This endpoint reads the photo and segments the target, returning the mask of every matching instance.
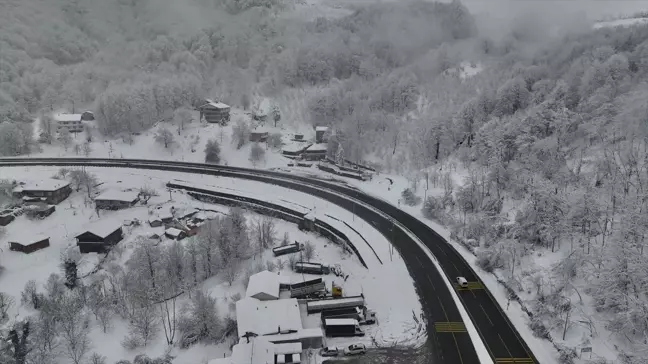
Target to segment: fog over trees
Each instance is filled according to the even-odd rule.
[[[378,163],[383,170],[409,176],[412,184],[402,195],[408,205],[421,205],[425,216],[447,223],[462,240],[481,242],[477,260],[484,269],[510,272],[512,287],[532,287],[537,297],[533,326],[541,337],[545,326],[554,332],[568,332],[564,301],[585,296],[605,328],[621,343],[619,362],[632,364],[648,361],[648,265],[646,259],[648,164],[648,82],[648,26],[594,29],[583,17],[563,16],[564,23],[544,21],[549,15],[515,17],[499,24],[469,11],[460,1],[371,3],[343,16],[301,20],[283,17],[293,5],[283,0],[232,1],[228,0],[128,0],[21,0],[0,3],[0,156],[28,155],[41,143],[55,142],[51,120],[42,118],[38,143],[31,132],[34,118],[58,108],[83,105],[95,111],[100,133],[108,137],[145,130],[161,121],[175,121],[177,129],[164,129],[156,137],[161,146],[170,148],[190,120],[187,111],[208,95],[239,108],[250,108],[251,96],[267,96],[277,100],[282,122],[331,126],[330,157]],[[211,341],[224,330],[209,298],[196,296],[184,313],[169,301],[161,310],[156,302],[173,291],[186,290],[220,271],[233,281],[246,250],[230,244],[235,237],[253,245],[236,212],[232,217],[211,222],[200,238],[172,251],[144,244],[131,258],[149,269],[128,274],[132,268],[110,270],[108,294],[93,292],[83,310],[72,310],[78,303],[76,294],[57,295],[60,278],[53,277],[43,298],[31,287],[22,298],[41,311],[30,329],[40,344],[29,353],[36,356],[54,348],[72,362],[87,361],[92,356],[83,325],[64,327],[59,320],[73,313],[75,323],[116,314],[132,321],[125,347],[145,346],[153,335],[165,335],[167,341]],[[566,257],[544,271],[517,276],[521,258],[560,250],[567,251]],[[424,170],[430,183],[444,190],[444,195],[421,201],[420,184]],[[233,148],[240,148],[248,141],[249,125],[241,124],[234,127]],[[211,141],[206,150],[206,161],[219,164],[221,142]],[[467,66],[465,62],[481,66],[482,72],[464,78],[456,69]],[[449,173],[461,167],[467,171],[464,185],[457,187]],[[76,189],[85,188],[92,176],[79,176]],[[265,152],[257,149],[250,158],[260,163]],[[189,329],[195,321],[205,325],[199,334]],[[258,240],[264,245],[267,235],[261,223]],[[46,313],[54,297],[57,313]],[[91,151],[89,144],[79,151],[87,156]],[[59,140],[69,147],[68,135]]]

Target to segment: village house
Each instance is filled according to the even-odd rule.
[[[77,244],[81,253],[103,253],[108,251],[111,247],[115,245],[123,239],[123,231],[120,223],[111,221],[98,221],[87,226],[86,231],[76,236]]]
[[[171,227],[165,230],[165,236],[170,239],[179,241],[187,237],[187,233],[185,231],[172,227]]]
[[[200,117],[201,121],[204,118],[206,122],[211,123],[218,123],[222,125],[226,125],[230,120],[230,106],[221,102],[216,102],[209,99],[205,99],[206,103],[197,108],[200,110]]]
[[[280,298],[280,288],[282,284],[286,285],[290,285],[290,277],[286,276],[282,276],[276,273],[271,272],[267,270],[263,271],[250,276],[248,286],[246,292],[246,297],[250,297],[255,298],[261,301],[276,300]]]
[[[38,201],[45,202],[49,204],[57,204],[63,201],[71,194],[72,190],[69,182],[63,180],[53,179],[46,179],[36,182],[24,182],[15,187],[13,191],[14,197],[21,198],[26,201]]]
[[[28,239],[26,239],[21,242],[9,242],[10,250],[20,252],[27,254],[43,249],[50,246],[49,237],[44,235],[38,235]]]
[[[139,191],[124,191],[110,190],[104,192],[95,198],[94,201],[97,209],[105,209],[114,210],[127,208],[133,206],[139,199]]]
[[[266,142],[268,138],[269,134],[268,131],[263,128],[256,128],[250,132],[249,139],[249,141],[254,142]]]
[[[74,114],[60,113],[54,115],[53,118],[56,123],[56,131],[59,132],[64,129],[67,129],[71,133],[83,132],[82,114]]]

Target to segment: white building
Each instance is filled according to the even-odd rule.
[[[262,337],[254,337],[249,340],[243,339],[233,347],[232,356],[226,358],[209,360],[208,364],[272,364],[297,363],[301,363],[302,345],[299,343],[273,344]]]
[[[272,272],[265,270],[250,277],[246,293],[246,297],[251,297],[263,301],[280,299],[280,284],[290,284],[290,277],[282,276]]]
[[[69,132],[74,133],[83,132],[82,114],[72,114],[60,113],[54,115],[53,118],[57,124],[56,127],[57,132],[59,132],[63,129],[67,129]]]

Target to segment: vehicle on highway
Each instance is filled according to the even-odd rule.
[[[465,277],[460,276],[456,278],[457,283],[460,287],[464,288],[468,286],[468,283]]]
[[[324,357],[334,357],[338,356],[340,351],[339,350],[337,347],[325,347],[321,349],[320,350],[320,355]]]
[[[344,348],[344,354],[348,356],[355,355],[361,355],[366,353],[366,347],[364,344],[358,343],[360,344],[352,344]]]

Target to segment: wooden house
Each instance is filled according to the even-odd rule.
[[[21,243],[17,242],[11,242],[9,243],[11,251],[15,251],[20,252],[27,254],[43,249],[50,246],[49,237],[43,235],[39,235],[31,239],[26,240]]]
[[[187,237],[187,233],[185,231],[175,228],[172,227],[165,230],[165,236],[170,239],[175,240],[181,240]]]
[[[118,191],[112,190],[110,191],[106,191],[101,194],[94,199],[95,204],[97,209],[105,209],[114,210],[127,208],[133,206],[139,199],[139,191]]]
[[[311,161],[314,160],[322,160],[326,158],[327,150],[328,146],[325,142],[320,144],[313,144],[306,148],[302,154],[302,159]]]
[[[221,102],[215,102],[211,100],[207,99],[205,104],[198,107],[200,113],[200,117],[201,121],[204,118],[206,122],[211,123],[218,123],[222,125],[226,125],[230,120],[230,106]]]
[[[329,128],[325,126],[319,126],[317,127],[316,128],[316,143],[323,143],[327,141],[327,134],[329,130]]]
[[[20,183],[13,191],[14,196],[22,199],[26,201],[38,201],[45,202],[49,204],[57,204],[63,201],[71,194],[72,190],[69,182],[63,180],[53,179],[46,179],[35,182],[28,182]]]
[[[98,253],[103,253],[108,251],[113,246],[123,239],[123,232],[121,224],[115,222],[105,221],[100,221],[86,227],[86,231],[76,236],[77,244],[81,253],[89,253],[93,252]]]
[[[83,132],[82,114],[73,114],[61,113],[59,114],[55,114],[53,118],[56,122],[56,128],[57,132],[67,129],[71,133]]]

